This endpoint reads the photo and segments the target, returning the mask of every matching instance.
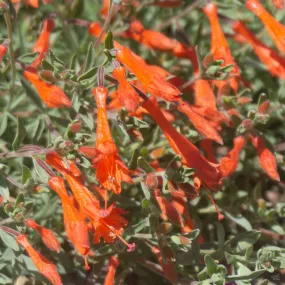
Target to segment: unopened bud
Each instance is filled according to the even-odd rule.
[[[72,133],[77,133],[81,130],[82,126],[81,122],[76,122],[74,123],[73,123],[70,129],[71,129]]]
[[[9,11],[9,5],[5,2],[0,0],[0,14],[4,15],[6,13]]]
[[[158,187],[159,183],[157,177],[153,174],[147,174],[145,184],[146,182],[147,187],[150,189],[156,189]]]
[[[251,130],[253,126],[253,121],[250,119],[245,119],[242,123],[242,124],[246,130]]]
[[[163,222],[165,223],[161,223],[158,228],[158,233],[163,235],[167,235],[168,234],[172,231],[173,227],[171,223],[167,222]]]

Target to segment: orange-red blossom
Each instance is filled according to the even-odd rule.
[[[285,26],[284,26],[280,23],[271,15],[269,13],[262,5],[259,0],[247,0],[245,6],[250,10],[258,17],[260,18],[272,39],[277,47],[281,52],[285,53]]]
[[[143,103],[143,106],[149,113],[159,126],[165,135],[170,145],[173,149],[175,153],[182,156],[184,162],[187,166],[196,170],[196,174],[199,179],[207,186],[212,189],[217,189],[221,181],[222,176],[218,166],[220,165],[209,162],[200,152],[197,147],[175,129],[167,120],[156,103],[154,103],[150,100],[148,100]]]
[[[121,216],[126,212],[119,208],[115,208],[113,204],[108,208],[104,210],[100,208],[99,202],[84,184],[81,176],[81,172],[73,162],[69,161],[67,166],[56,152],[47,154],[46,158],[46,162],[60,172],[66,179],[80,208],[80,213],[89,219],[92,227],[95,231],[94,240],[95,243],[99,243],[102,237],[107,243],[113,243],[116,238],[120,239],[128,247],[128,251],[134,250],[135,246],[134,244],[129,244],[120,236],[123,232],[123,227],[127,225],[127,220]]]
[[[109,262],[107,274],[105,280],[104,285],[114,285],[115,283],[115,278],[116,270],[119,265],[119,260],[116,256],[112,256],[109,258]]]
[[[254,51],[259,58],[265,65],[271,73],[272,75],[285,79],[285,58],[281,56],[275,51],[271,48],[267,46],[258,39],[245,25],[245,24],[240,21],[238,21],[233,24],[233,30],[239,35],[246,39],[246,43],[249,43],[252,47]]]
[[[57,108],[68,107],[68,108],[72,106],[72,102],[70,100],[61,88],[55,85],[50,84],[40,79],[37,73],[36,67],[30,66],[25,69],[24,73],[24,77],[35,87],[40,97],[45,104],[50,108]]]
[[[211,27],[211,51],[215,60],[224,60],[223,65],[235,65],[231,73],[233,75],[239,75],[239,70],[232,56],[227,42],[223,32],[219,23],[217,11],[217,6],[211,2],[204,7],[203,11],[207,16],[209,20]],[[224,86],[226,86],[227,82],[228,82],[231,88],[237,93],[238,87],[238,82],[236,76],[225,81],[215,81],[215,83],[219,89],[221,91]]]
[[[88,229],[87,225],[85,221],[85,216],[83,215],[74,207],[72,202],[66,191],[63,179],[55,176],[49,179],[48,183],[51,189],[55,191],[59,196],[61,200],[62,204],[64,220],[65,229],[67,237],[72,243],[78,252],[80,254],[84,256],[85,260],[85,265],[86,269],[89,269],[86,256],[89,252],[90,249],[88,233]]]
[[[275,158],[271,151],[266,147],[264,138],[260,136],[256,136],[250,135],[249,137],[252,143],[257,150],[258,154],[259,160],[260,165],[270,178],[277,181],[280,181],[280,178],[277,169],[276,159]]]
[[[138,107],[140,98],[136,91],[133,88],[127,80],[126,77],[126,72],[124,68],[125,67],[119,66],[114,69],[112,75],[113,73],[114,78],[118,81],[118,88],[116,92],[117,93],[120,104],[125,107],[128,112],[135,112]]]
[[[0,65],[1,63],[3,58],[6,54],[8,50],[7,44],[4,43],[0,45]]]
[[[132,53],[130,49],[126,47],[123,47],[117,50],[116,56],[118,61],[127,67],[130,71],[134,73],[139,81],[145,89],[149,93],[154,96],[160,97],[169,102],[176,101],[180,100],[180,91],[174,86],[168,82],[162,75],[157,72],[151,67]]]
[[[103,186],[106,189],[111,190],[118,195],[121,191],[121,182],[131,183],[132,181],[129,175],[129,171],[125,165],[121,160],[119,156],[118,150],[114,142],[109,125],[107,116],[106,105],[106,99],[108,94],[108,90],[104,87],[96,87],[93,91],[94,96],[97,104],[97,120],[96,139],[96,143],[95,147],[97,155],[93,160],[93,166],[96,170],[96,176],[98,180]]]
[[[55,251],[58,253],[60,252],[60,244],[58,240],[54,234],[51,230],[44,227],[38,224],[32,219],[31,218],[27,220],[26,219],[25,223],[29,228],[33,229],[39,233],[41,237],[43,242],[50,250]]]
[[[29,242],[27,236],[23,234],[20,234],[16,239],[16,240],[27,252],[35,265],[38,269],[40,273],[46,277],[53,285],[61,285],[63,284],[61,280],[60,276],[57,271],[56,266],[52,263],[36,250],[35,250]]]

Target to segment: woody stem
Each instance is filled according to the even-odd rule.
[[[103,36],[106,31],[107,30],[110,23],[113,15],[120,10],[120,5],[114,4],[113,3],[110,9],[107,17],[105,21],[101,31],[100,34],[96,40],[94,44],[94,49],[96,49],[96,48],[99,44],[100,43]]]
[[[8,36],[10,41],[9,44],[9,49],[11,62],[12,74],[12,78],[11,87],[13,87],[15,83],[16,77],[16,73],[15,56],[13,47],[12,30],[12,26],[10,14],[8,11],[4,16],[5,18],[6,23],[8,31]]]

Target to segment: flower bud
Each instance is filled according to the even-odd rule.
[[[157,177],[153,174],[147,174],[145,184],[146,182],[147,187],[150,189],[156,189],[158,186],[159,185]]]
[[[9,5],[5,2],[0,0],[0,15],[3,15],[9,11]]]

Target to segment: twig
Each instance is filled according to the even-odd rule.
[[[163,23],[156,26],[155,29],[155,30],[159,31],[166,28],[166,27],[171,26],[172,23],[178,20],[183,17],[189,13],[194,9],[198,7],[204,0],[196,0],[185,9],[183,10],[179,13],[173,17],[172,17],[167,21]]]
[[[38,151],[24,152],[10,152],[0,153],[0,159],[3,158],[8,158],[25,157],[31,157],[37,155],[46,154],[54,151],[54,148],[46,148],[48,149],[36,150]]]
[[[201,79],[201,75],[200,74],[197,76],[195,76],[186,82],[182,85],[177,88],[182,91],[196,82],[194,81],[198,81],[197,80]]]
[[[15,181],[15,180],[5,173],[1,171],[2,175],[6,178],[5,179],[15,186],[21,189],[23,188],[23,185]]]
[[[12,77],[11,88],[14,86],[16,78],[16,71],[15,58],[13,46],[12,30],[12,26],[11,22],[10,13],[8,12],[4,15],[8,31],[9,43],[9,48],[11,64],[12,72]]]
[[[104,34],[108,28],[112,18],[114,14],[118,12],[120,8],[120,5],[116,4],[112,4],[111,8],[110,9],[107,17],[100,33],[100,34],[96,40],[94,44],[94,50],[98,46],[101,41],[102,38]]]

